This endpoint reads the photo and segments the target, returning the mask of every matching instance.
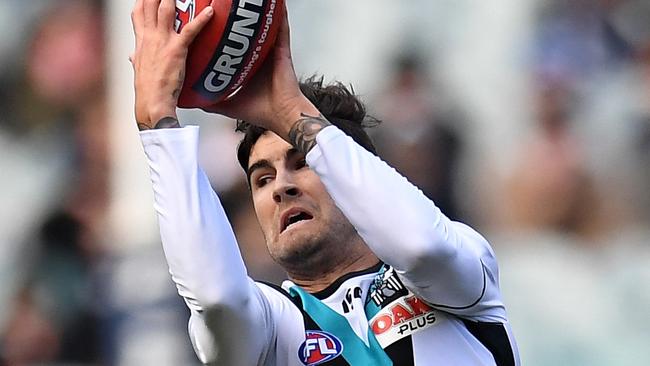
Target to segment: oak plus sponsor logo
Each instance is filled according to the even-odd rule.
[[[440,314],[435,312],[433,308],[414,295],[410,295],[398,299],[385,306],[370,321],[370,326],[380,345],[384,348],[400,339],[433,326],[437,321]]]
[[[343,350],[342,342],[334,335],[325,331],[307,330],[305,333],[305,340],[300,347],[298,351],[298,355],[302,363],[307,366],[318,365],[329,361],[339,356]]]

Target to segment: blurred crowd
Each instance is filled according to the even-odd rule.
[[[97,273],[105,252],[100,243],[101,223],[107,207],[109,167],[108,143],[105,132],[106,116],[104,42],[101,4],[88,2],[66,2],[55,9],[45,2],[39,2],[24,15],[15,16],[19,2],[3,2],[0,8],[3,17],[2,42],[15,48],[3,49],[0,67],[1,96],[0,138],[2,142],[0,164],[4,175],[2,209],[3,222],[0,237],[3,260],[1,285],[8,288],[1,300],[3,311],[0,320],[1,347],[0,360],[8,365],[16,365],[54,362],[93,363],[99,361],[100,331],[96,301],[101,297]]]
[[[518,54],[524,69],[528,95],[515,102],[526,104],[530,119],[517,122],[515,150],[502,170],[476,147],[472,117],[446,87],[435,54],[424,49],[398,47],[381,62],[391,73],[366,99],[371,114],[383,121],[372,133],[381,156],[411,180],[451,218],[470,223],[489,235],[501,262],[504,291],[526,365],[641,364],[650,357],[628,352],[650,340],[650,274],[646,268],[650,255],[650,15],[649,0],[533,1],[529,43]],[[187,313],[171,285],[152,296],[151,305],[163,315],[143,321],[139,314],[152,312],[118,301],[113,279],[124,271],[124,253],[116,253],[107,241],[105,221],[110,200],[111,150],[108,129],[105,17],[107,3],[97,0],[38,0],[26,6],[19,0],[0,1],[0,170],[3,174],[0,199],[0,365],[65,364],[101,365],[130,363],[119,356],[125,346],[119,339],[140,324],[144,327],[165,322],[184,340]],[[253,212],[245,179],[234,157],[238,138],[231,120],[183,110],[181,120],[202,124],[201,160],[232,221],[251,276],[278,283],[285,274],[269,258]],[[606,351],[589,348],[608,341],[607,330],[629,346]],[[558,337],[539,335],[539,328],[562,333],[568,323],[576,326]],[[182,342],[177,350],[192,361],[191,346]],[[468,173],[468,162],[479,160],[481,174]],[[480,203],[470,199],[476,192],[490,198]],[[127,272],[136,276],[141,268]]]
[[[558,1],[540,5],[530,69],[533,115],[531,134],[526,137],[504,187],[504,220],[508,227],[545,228],[573,234],[586,239],[599,239],[618,229],[647,223],[650,218],[650,201],[648,173],[650,164],[650,5],[647,1]]]

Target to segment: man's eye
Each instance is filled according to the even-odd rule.
[[[264,186],[271,181],[272,177],[273,176],[267,175],[263,175],[256,180],[256,183],[257,187],[262,187]]]

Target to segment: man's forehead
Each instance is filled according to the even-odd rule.
[[[249,160],[249,167],[256,162],[262,160],[273,161],[280,160],[286,157],[288,151],[294,147],[273,132],[268,131],[261,135],[252,147]]]

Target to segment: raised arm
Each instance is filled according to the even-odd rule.
[[[189,331],[196,352],[202,362],[229,365],[254,365],[263,364],[270,346],[274,329],[267,299],[247,274],[233,232],[218,198],[211,188],[204,172],[199,168],[197,160],[198,127],[179,128],[175,112],[178,95],[183,79],[187,48],[193,38],[211,17],[211,8],[201,13],[178,34],[173,31],[175,0],[138,0],[133,11],[133,21],[136,38],[136,50],[132,58],[135,75],[136,105],[136,119],[141,130],[140,135],[149,164],[163,247],[172,278],[191,311]]]
[[[268,304],[252,280],[248,278],[233,232],[218,197],[211,188],[206,176],[197,164],[198,126],[185,128],[144,131],[140,134],[150,168],[156,210],[159,222],[162,244],[172,278],[191,311],[189,330],[193,345],[200,360],[205,363],[217,361],[227,364],[257,364],[269,347],[268,340],[271,336],[272,322],[267,313]]]
[[[325,128],[316,135],[314,146],[307,156],[308,164],[321,178],[334,200],[377,256],[394,267],[407,287],[427,301],[442,309],[458,314],[480,318],[484,311],[489,309],[490,316],[483,320],[498,321],[503,319],[492,318],[495,313],[494,307],[502,308],[498,286],[498,269],[492,250],[484,238],[468,226],[448,219],[421,191],[391,167],[374,155],[364,149],[334,126]]]

